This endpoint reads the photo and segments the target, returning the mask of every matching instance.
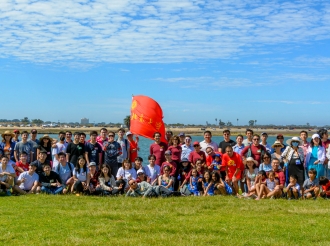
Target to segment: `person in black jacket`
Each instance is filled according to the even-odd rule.
[[[63,187],[61,178],[60,177],[56,172],[52,171],[51,172],[51,167],[49,163],[45,163],[44,165],[43,163],[43,171],[39,176],[39,181],[41,184],[41,189],[40,187],[41,192],[49,194],[60,194],[62,191],[64,187]]]

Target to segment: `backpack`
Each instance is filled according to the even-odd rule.
[[[70,164],[72,163],[68,162],[65,164],[68,164],[70,170],[71,178],[73,175],[72,168]],[[58,163],[57,170],[58,175],[60,171],[60,165],[62,164]]]

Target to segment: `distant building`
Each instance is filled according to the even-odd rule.
[[[87,118],[82,118],[81,120],[81,124],[84,125],[89,124],[89,119]]]

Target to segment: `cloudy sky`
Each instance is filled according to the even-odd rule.
[[[96,122],[119,122],[130,113],[131,96],[140,94],[152,97],[163,107],[165,123],[197,123],[214,122],[215,118],[245,125],[253,118],[260,124],[311,124],[322,125],[329,124],[330,114],[330,2],[318,0],[291,1],[231,0],[189,0],[152,0],[92,0],[0,0],[0,77],[3,111],[1,117],[9,119],[26,117],[55,121],[78,121],[84,117]]]

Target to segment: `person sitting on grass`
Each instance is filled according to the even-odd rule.
[[[202,181],[204,192],[203,190],[203,195],[206,196],[214,196],[214,193],[215,185],[213,181],[211,176],[211,172],[207,171],[204,174],[203,181]]]
[[[300,198],[301,196],[300,186],[297,182],[298,178],[297,175],[290,175],[289,182],[289,183],[286,189],[287,191],[287,196],[289,200],[296,199]]]
[[[14,186],[14,190],[20,194],[24,195],[27,194],[31,194],[36,193],[37,188],[39,183],[39,175],[35,172],[37,167],[36,166],[36,165],[31,163],[29,166],[29,170],[27,171],[22,172],[19,176],[16,185]]]
[[[123,182],[125,190],[129,190],[128,181],[132,179],[135,180],[136,180],[137,176],[136,174],[136,170],[132,167],[132,164],[129,159],[124,159],[122,165],[123,166],[119,168],[116,176],[117,180],[117,186],[119,186],[121,182],[122,184]]]
[[[160,174],[160,166],[156,165],[155,166],[156,156],[154,155],[149,155],[148,158],[149,166],[148,164],[145,168],[145,174],[150,178],[150,182],[153,186],[154,185],[158,182],[158,178]]]
[[[39,176],[39,182],[41,183],[41,187],[38,187],[37,190],[37,194],[40,190],[43,193],[57,195],[55,194],[60,194],[63,190],[64,187],[63,187],[61,178],[60,177],[56,172],[52,171],[51,170],[50,162],[49,164],[48,162],[43,165],[43,171]]]
[[[33,162],[32,163],[37,166],[36,172],[39,176],[40,178],[40,175],[43,171],[43,166],[46,164],[50,166],[51,166],[51,165],[50,161],[46,160],[47,156],[47,151],[42,149],[39,152],[38,156],[37,157],[38,159]]]
[[[196,196],[200,196],[200,191],[198,187],[198,183],[199,179],[203,177],[202,175],[198,175],[197,169],[193,168],[191,171],[191,175],[189,181],[188,188],[193,195]]]
[[[129,187],[130,187],[127,193],[126,192],[126,197],[144,197],[142,198],[151,197],[156,197],[160,196],[164,197],[173,196],[181,196],[181,193],[176,191],[171,191],[162,186],[153,186],[147,182],[144,181],[140,183],[138,183],[134,180],[129,180]]]
[[[320,194],[321,197],[325,199],[330,199],[330,182],[328,178],[324,176],[321,176],[319,180],[319,185],[323,186],[322,187],[322,192]]]
[[[72,193],[75,194],[79,195],[81,193],[89,193],[89,186],[90,180],[89,169],[87,168],[86,161],[84,157],[85,156],[79,156],[77,162],[76,166],[73,171],[73,176],[74,182],[72,187],[71,190]]]
[[[308,174],[309,178],[305,180],[303,185],[304,191],[304,198],[307,199],[314,198],[315,200],[318,196],[320,190],[319,186],[319,182],[316,178],[317,172],[314,168],[311,168],[308,172]]]
[[[258,174],[256,178],[255,184],[257,196],[258,197],[254,200],[259,200],[264,197],[263,187],[266,186],[266,182],[267,178],[266,172],[263,170],[259,171],[258,170]]]
[[[120,191],[124,189],[124,183],[121,183],[118,188],[116,185],[116,182],[114,177],[111,173],[111,168],[107,164],[103,164],[101,167],[101,172],[98,179],[99,183],[98,188],[97,186],[95,194],[104,195],[102,196],[116,195],[120,193]]]
[[[137,171],[137,177],[136,181],[139,183],[143,181],[145,181],[149,183],[150,183],[150,178],[147,177],[142,169],[141,169]]]
[[[158,185],[167,188],[169,190],[173,191],[173,177],[170,175],[171,171],[172,171],[170,166],[164,166],[163,168],[164,174],[160,175],[158,179]]]
[[[27,153],[25,152],[21,152],[20,155],[20,160],[18,161],[14,167],[15,172],[17,177],[22,173],[29,170],[29,163],[27,163]]]
[[[266,180],[266,186],[265,184],[261,184],[260,186],[258,199],[255,200],[260,200],[262,194],[264,197],[265,198],[272,198],[270,199],[280,198],[282,194],[281,188],[280,188],[278,179],[275,178],[275,173],[272,171],[271,170],[268,174],[268,178]]]
[[[246,168],[245,171],[245,177],[248,190],[248,193],[242,194],[242,196],[256,198],[256,186],[255,184],[256,178],[258,174],[257,161],[254,160],[253,157],[247,157],[245,161]]]
[[[53,167],[53,171],[57,173],[60,177],[65,187],[63,190],[63,194],[65,194],[69,191],[70,191],[74,182],[73,176],[73,172],[74,168],[73,164],[66,161],[66,155],[64,152],[60,152],[56,155],[58,156],[58,160],[59,162],[54,166]]]
[[[8,196],[12,195],[10,190],[12,187],[14,180],[14,179],[16,176],[14,168],[10,165],[8,165],[9,158],[7,156],[3,156],[1,159],[0,168],[0,184],[1,188],[5,193]]]
[[[180,187],[181,190],[187,183],[190,183],[190,178],[192,175],[192,171],[193,169],[197,170],[198,176],[199,176],[198,183],[198,191],[203,191],[202,182],[202,178],[204,173],[202,160],[197,160],[196,163],[196,168],[192,168],[186,176],[183,182]]]
[[[98,172],[97,169],[101,167],[94,162],[90,162],[88,166],[90,179],[89,192],[90,195],[94,195],[99,184],[99,180],[98,180],[100,173],[100,169]]]

